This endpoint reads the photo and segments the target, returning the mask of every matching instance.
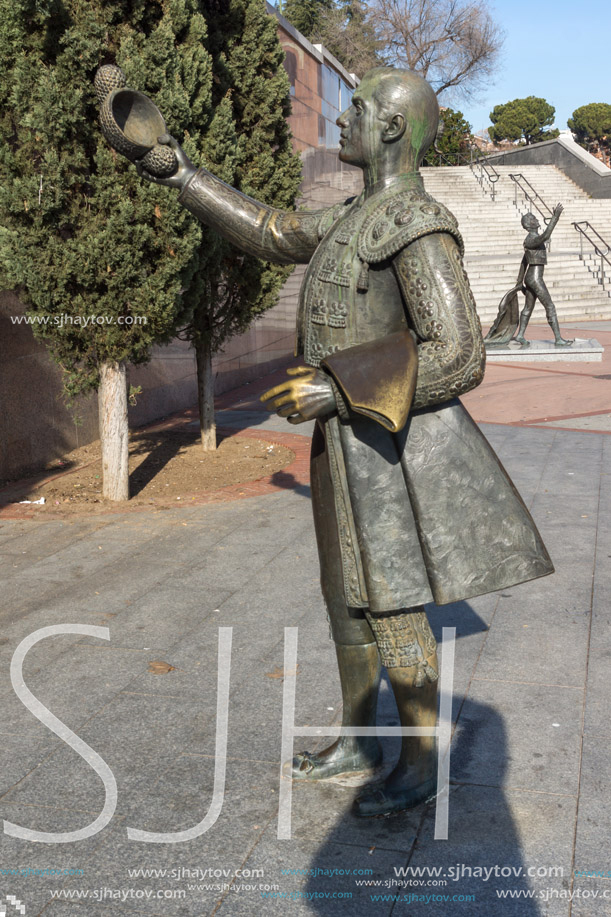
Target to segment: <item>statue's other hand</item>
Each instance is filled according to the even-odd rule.
[[[174,187],[182,189],[195,172],[196,168],[175,138],[168,134],[164,134],[157,139],[159,144],[170,148],[174,154],[177,164],[177,169],[169,177],[161,177],[150,172],[146,168],[142,160],[135,161],[135,166],[139,175],[151,182],[170,187]]]
[[[290,423],[297,424],[331,413],[336,409],[336,400],[330,380],[324,373],[312,367],[301,366],[288,369],[287,373],[291,378],[267,391],[260,398],[269,411],[274,411],[280,416],[286,417]]]
[[[558,214],[558,216],[562,213],[564,208],[562,204],[558,203],[554,209],[554,214]]]

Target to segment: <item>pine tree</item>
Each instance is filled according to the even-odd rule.
[[[512,142],[519,141],[528,145],[552,139],[558,136],[559,130],[550,127],[554,124],[555,108],[543,98],[530,96],[497,105],[489,115],[493,126],[489,128],[489,137],[496,142],[507,140]]]
[[[65,389],[72,397],[98,388],[105,496],[117,500],[128,499],[126,363],[146,363],[154,343],[169,340],[186,315],[183,293],[198,266],[201,228],[180,206],[173,192],[144,183],[129,164],[111,150],[99,131],[93,76],[101,63],[116,62],[123,68],[129,84],[148,93],[164,113],[169,131],[195,156],[212,113],[212,60],[206,49],[206,23],[197,0],[126,0],[110,3],[99,0],[0,0],[0,245],[0,277],[5,287],[17,289],[30,314],[42,321],[34,327],[65,371]]]
[[[608,156],[611,151],[611,103],[589,103],[576,109],[568,120],[567,125],[574,134],[577,142],[588,151],[592,148],[597,149],[604,155]]]
[[[301,159],[293,153],[287,119],[290,113],[289,83],[282,64],[283,52],[278,39],[276,21],[267,14],[261,0],[206,0],[203,5],[208,11],[208,46],[213,57],[213,100],[215,115],[195,160],[225,181],[261,202],[283,209],[291,209],[301,180]],[[193,342],[197,357],[200,424],[203,448],[207,451],[216,449],[212,357],[231,336],[243,332],[255,318],[276,303],[279,290],[291,269],[266,263],[240,252],[211,230],[203,228],[196,276],[184,298],[194,317],[183,333]]]
[[[446,107],[441,112],[442,131],[434,146],[430,148],[425,157],[424,166],[451,165],[460,165],[468,155],[472,142],[472,129],[470,124],[466,121],[462,112]]]

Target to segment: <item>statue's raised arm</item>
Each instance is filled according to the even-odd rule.
[[[261,203],[231,187],[203,168],[196,168],[176,139],[167,134],[163,116],[147,96],[126,86],[123,72],[115,65],[105,65],[98,70],[95,80],[96,91],[101,105],[100,119],[103,132],[111,145],[134,163],[140,175],[151,182],[178,189],[180,202],[200,220],[246,253],[277,263],[308,263],[320,240],[318,227],[326,211],[296,212],[279,210]]]
[[[174,138],[166,134],[159,141],[173,150],[177,161],[176,173],[167,177],[159,177],[148,171],[141,161],[135,163],[140,175],[156,183],[176,188],[180,191],[179,202],[202,222],[217,232],[241,250],[264,260],[280,263],[308,263],[319,242],[318,228],[325,211],[296,212],[279,210],[259,202],[225,183],[204,168],[197,168]]]

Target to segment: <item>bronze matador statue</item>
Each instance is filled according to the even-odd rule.
[[[533,213],[527,213],[521,218],[521,225],[528,232],[524,242],[524,255],[522,260],[516,285],[501,300],[497,316],[485,339],[487,345],[498,346],[506,345],[513,339],[524,347],[530,345],[524,336],[537,299],[541,302],[545,309],[548,322],[553,332],[556,346],[570,346],[575,341],[562,338],[557,317],[556,309],[543,277],[547,258],[546,243],[550,238],[563,210],[563,206],[559,203],[555,208],[547,226],[543,232],[539,234],[540,223]],[[519,312],[516,294],[521,291],[525,294],[525,305],[518,319]]]
[[[181,204],[243,251],[277,263],[309,263],[300,296],[297,351],[305,365],[288,371],[288,379],[262,396],[268,406],[293,424],[316,418],[311,457],[312,498],[323,591],[337,653],[343,699],[343,725],[358,727],[375,725],[381,662],[386,666],[403,727],[435,726],[438,670],[436,644],[422,605],[453,603],[553,572],[552,564],[529,513],[494,453],[457,398],[482,382],[485,356],[480,326],[462,261],[462,241],[453,215],[425,192],[418,168],[437,131],[439,112],[435,94],[425,80],[407,71],[380,67],[367,73],[338,122],[341,129],[340,160],[363,168],[365,189],[358,197],[321,211],[285,212],[257,203],[191,163],[174,139],[163,138],[175,152],[179,168],[170,178],[158,179],[139,166],[144,176],[179,189]],[[357,815],[372,816],[403,810],[433,796],[437,787],[434,738],[404,737],[398,763],[385,780],[364,790],[355,803]],[[326,750],[295,756],[292,774],[295,779],[312,780],[373,769],[381,763],[381,750],[375,737],[341,737]]]

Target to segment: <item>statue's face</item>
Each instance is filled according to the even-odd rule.
[[[540,226],[538,219],[532,214],[528,214],[523,217],[522,224],[525,229],[530,232],[531,231],[533,232],[538,230]]]
[[[355,91],[350,107],[341,114],[336,122],[341,129],[340,148],[339,157],[341,161],[363,168],[369,165],[383,154],[383,132],[388,123],[388,117],[381,113],[374,94],[376,84],[374,79],[365,77]]]

